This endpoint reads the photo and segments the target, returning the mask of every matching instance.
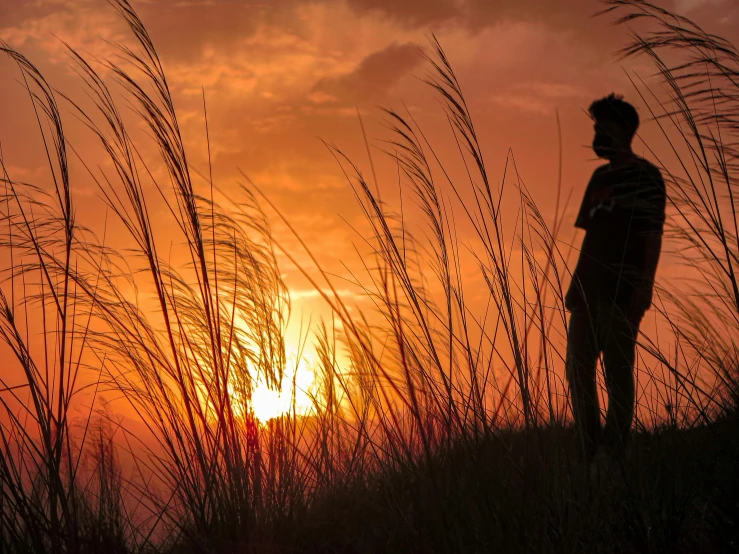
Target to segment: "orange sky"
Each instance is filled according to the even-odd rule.
[[[545,215],[553,215],[558,151],[555,112],[559,110],[563,141],[563,196],[572,195],[563,236],[570,236],[574,213],[596,161],[588,148],[593,127],[585,111],[592,100],[616,90],[637,106],[645,122],[641,131],[646,138],[657,134],[623,69],[648,77],[653,69],[644,60],[619,61],[613,53],[627,42],[626,28],[613,26],[609,17],[591,18],[601,5],[594,0],[315,0],[133,0],[133,4],[149,30],[162,59],[173,92],[192,166],[206,170],[202,89],[207,97],[215,182],[225,191],[235,191],[240,168],[275,202],[317,254],[327,270],[343,274],[342,262],[351,265],[356,258],[350,224],[360,225],[360,216],[350,189],[337,164],[320,139],[338,145],[369,174],[369,168],[356,112],[359,108],[374,146],[384,137],[379,106],[402,108],[404,102],[431,140],[455,159],[446,121],[431,90],[417,79],[427,71],[418,48],[428,48],[427,35],[436,33],[459,77],[484,147],[490,175],[500,178],[508,149],[512,147],[520,173]],[[83,95],[78,79],[70,69],[59,39],[84,52],[103,58],[116,52],[105,40],[130,42],[128,31],[105,0],[0,0],[0,37],[35,61],[51,83],[73,96]],[[45,180],[46,167],[26,93],[16,81],[18,74],[7,60],[0,60],[0,141],[12,178],[23,181]],[[694,19],[711,31],[739,42],[739,5],[733,0],[663,0],[657,3]],[[287,263],[283,267],[297,307],[311,308],[318,299]],[[76,180],[80,217],[96,218],[84,208],[99,205],[93,185]],[[396,189],[393,167],[377,152],[381,189],[389,194]],[[71,137],[78,150],[95,155],[92,138],[70,122]],[[277,226],[275,236],[289,246],[289,233]]]
[[[331,248],[329,261],[351,256],[351,232],[338,215],[352,220],[358,215],[348,185],[320,138],[338,145],[366,170],[367,163],[355,110],[361,108],[371,139],[383,137],[377,105],[400,108],[404,101],[433,140],[445,141],[448,133],[432,93],[416,79],[426,71],[418,50],[427,46],[426,34],[436,32],[461,80],[486,151],[490,174],[499,177],[508,147],[512,147],[523,177],[539,204],[546,209],[552,203],[557,165],[555,109],[559,109],[563,134],[565,195],[572,191],[573,204],[578,202],[595,161],[587,147],[592,126],[585,112],[590,100],[615,90],[640,105],[613,51],[626,42],[625,29],[612,26],[609,17],[591,18],[600,5],[593,0],[506,0],[494,3],[487,0],[323,0],[312,2],[293,0],[146,0],[133,3],[147,26],[160,53],[173,91],[194,166],[205,167],[201,86],[207,95],[216,183],[228,191],[242,169],[285,211],[299,231],[319,251]],[[57,38],[101,58],[114,52],[102,39],[129,41],[127,30],[104,0],[0,0],[0,36],[38,63],[51,82],[66,92],[81,93]],[[14,179],[25,180],[44,171],[44,160],[38,156],[38,138],[24,93],[10,64],[0,60],[0,139]],[[739,6],[731,0],[662,0],[661,5],[685,13],[718,34],[739,36]],[[646,77],[650,68],[630,60],[627,65]],[[392,179],[382,179],[382,186],[396,187]],[[90,138],[76,138],[78,147]]]

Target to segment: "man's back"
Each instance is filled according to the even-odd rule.
[[[575,225],[586,231],[580,255],[567,297],[568,307],[601,302],[613,302],[622,307],[627,307],[636,288],[648,284],[651,297],[651,280],[654,275],[648,275],[650,267],[656,267],[657,259],[651,260],[650,256],[659,256],[659,249],[648,249],[650,240],[661,236],[665,217],[665,185],[659,170],[648,161],[635,155],[616,162],[612,162],[596,169],[587,187]]]

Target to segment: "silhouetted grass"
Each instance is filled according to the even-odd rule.
[[[8,552],[623,552],[726,551],[737,548],[737,376],[735,335],[739,301],[735,274],[737,230],[733,201],[736,165],[736,133],[737,54],[729,44],[644,1],[606,1],[607,7],[624,12],[623,23],[642,17],[656,21],[655,33],[636,35],[624,54],[649,53],[673,92],[672,103],[652,101],[668,139],[691,154],[680,173],[664,162],[674,208],[671,228],[689,263],[701,265],[692,298],[670,283],[661,288],[660,314],[674,329],[677,351],[664,351],[643,337],[642,352],[653,359],[641,368],[663,396],[640,400],[652,421],[641,423],[628,459],[609,483],[589,484],[568,423],[567,390],[561,376],[566,320],[563,298],[568,253],[558,237],[562,213],[548,223],[520,178],[511,152],[500,185],[490,177],[462,89],[439,42],[432,39],[427,82],[442,101],[468,179],[460,182],[409,113],[385,112],[389,135],[383,149],[397,163],[401,199],[410,194],[423,217],[420,227],[410,225],[404,204],[395,212],[338,147],[330,147],[354,191],[371,233],[363,239],[365,273],[350,276],[376,308],[364,314],[344,301],[297,232],[295,237],[316,267],[298,266],[331,308],[334,319],[315,329],[318,383],[311,415],[290,414],[260,425],[249,406],[256,382],[282,388],[290,378],[284,336],[291,303],[277,264],[277,250],[294,262],[295,251],[276,241],[251,183],[230,199],[189,164],[164,69],[146,29],[126,0],[111,0],[133,33],[135,47],[121,47],[121,59],[94,65],[70,48],[69,55],[94,107],[54,91],[30,61],[3,42],[0,49],[16,62],[37,113],[54,185],[51,191],[15,181],[3,165],[2,244],[10,260],[2,290],[0,334],[17,359],[19,380],[2,382],[0,430],[0,547]],[[129,247],[118,251],[76,221],[69,152],[79,157]],[[59,98],[98,140],[114,170],[106,173],[77,153],[65,136]],[[140,415],[149,437],[119,426],[111,412],[94,408],[99,391],[115,392]],[[114,91],[121,92],[157,148],[128,131],[135,124],[120,112]],[[668,66],[659,52],[674,45],[698,54],[688,65]],[[486,285],[484,302],[470,302],[469,267],[473,264]],[[82,421],[69,408],[75,400],[91,407]],[[164,207],[165,217],[151,215],[152,206]],[[463,243],[458,227],[474,231]]]
[[[659,97],[640,82],[635,83],[674,155],[674,161],[660,160],[662,170],[670,187],[669,196],[675,215],[667,224],[679,246],[683,262],[689,268],[687,282],[678,287],[669,284],[660,290],[674,331],[683,346],[712,370],[710,374],[719,380],[724,393],[732,394],[736,404],[737,380],[737,354],[736,333],[739,320],[739,284],[737,280],[738,222],[736,207],[739,113],[739,53],[734,46],[723,38],[708,33],[689,20],[643,1],[609,0],[607,12],[620,10],[618,22],[623,25],[644,20],[652,24],[653,31],[633,34],[631,43],[621,51],[624,56],[647,55],[654,63],[667,90],[668,98]],[[683,54],[674,59],[675,51]]]

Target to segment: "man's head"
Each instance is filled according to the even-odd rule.
[[[595,123],[595,134],[592,146],[594,151],[598,157],[610,159],[626,153],[631,153],[631,142],[639,125],[639,118],[635,108],[621,97],[611,93],[611,94],[592,103],[589,108],[589,112]]]

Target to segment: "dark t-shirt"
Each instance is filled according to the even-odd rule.
[[[648,287],[646,294],[651,298],[653,275],[646,275],[647,268],[656,266],[657,259],[648,259],[659,255],[659,250],[647,248],[647,238],[656,235],[661,238],[665,217],[666,192],[664,182],[658,168],[646,160],[636,157],[620,165],[607,164],[596,169],[588,185],[575,224],[586,231],[579,258],[566,299],[568,309],[605,302],[612,302],[625,309],[629,307],[635,291],[638,287]]]

